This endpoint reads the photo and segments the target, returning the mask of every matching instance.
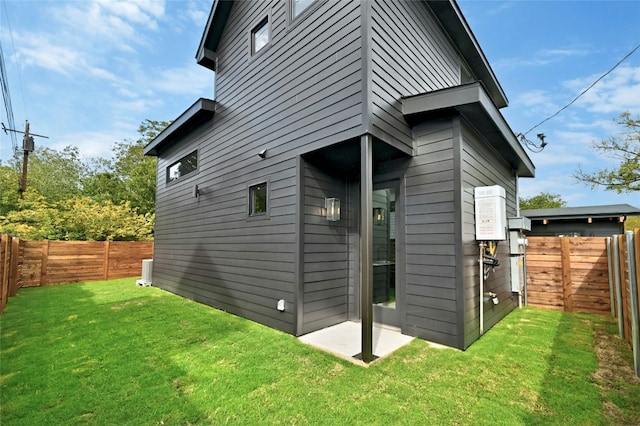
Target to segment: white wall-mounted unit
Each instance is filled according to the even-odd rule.
[[[506,231],[507,227],[505,195],[505,189],[497,185],[492,186],[480,187],[474,188],[475,211],[475,218],[476,240],[481,241],[495,241],[506,240]]]

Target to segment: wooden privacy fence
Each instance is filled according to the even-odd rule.
[[[607,237],[528,237],[529,244],[526,255],[527,280],[525,298],[530,306],[574,312],[586,312],[603,315],[610,315],[618,318],[620,337],[626,339],[633,348],[635,373],[640,376],[640,293],[639,289],[640,275],[640,228],[622,235]]]
[[[101,280],[140,276],[142,268],[142,259],[153,258],[153,242],[122,242],[110,241],[96,242],[74,241],[26,241],[3,234],[0,241],[0,269],[1,291],[0,312],[2,312],[8,298],[16,294],[18,288],[41,286],[82,281]]]
[[[562,310],[572,312],[577,311],[605,315],[611,315],[607,251],[604,237],[528,237],[528,245],[526,255],[527,285],[525,297],[528,305],[544,308]]]
[[[619,235],[608,238],[606,242],[610,269],[610,275],[612,302],[612,316],[618,317],[619,333],[620,337],[628,341],[633,348],[635,373],[640,378],[640,266],[640,228],[633,231],[627,231],[625,235]]]

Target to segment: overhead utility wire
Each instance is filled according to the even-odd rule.
[[[589,91],[592,88],[601,80],[614,70],[628,58],[640,48],[640,43],[610,69],[596,80],[588,87],[584,90],[569,103],[563,107],[554,114],[547,118],[531,128],[526,132],[522,135],[526,135],[530,132],[544,123],[550,120],[555,117],[574,103],[583,95]]]
[[[8,28],[12,46],[13,52],[13,57],[16,69],[16,73],[18,77],[18,81],[24,109],[25,114],[28,121],[29,115],[25,98],[20,69],[18,62],[17,53],[14,40],[7,7],[7,0],[3,1],[6,18],[6,23]]]
[[[0,42],[0,82],[4,104],[5,109],[8,122],[9,128],[14,129],[15,127],[13,111],[11,101],[11,99],[6,71],[4,63],[4,57],[2,48],[2,44]],[[10,136],[12,141],[12,146],[14,153],[18,147],[16,135],[12,132]]]

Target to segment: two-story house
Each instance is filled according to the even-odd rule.
[[[146,147],[144,153],[157,157],[157,193],[153,285],[298,336],[348,320],[363,321],[363,358],[367,326],[373,321],[395,325],[405,334],[464,349],[517,305],[517,296],[511,290],[507,243],[498,245],[497,258],[504,260],[481,285],[475,232],[474,193],[475,187],[498,185],[505,189],[506,216],[517,215],[517,177],[533,177],[535,168],[499,111],[508,101],[473,34],[455,1],[390,1],[268,0],[260,1],[215,1],[197,52],[197,62],[215,73],[215,100],[199,99]],[[480,294],[485,289],[499,297],[498,305]]]

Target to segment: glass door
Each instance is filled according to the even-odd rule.
[[[373,321],[379,323],[399,327],[399,312],[397,308],[396,289],[396,216],[395,207],[397,191],[395,187],[382,187],[373,191],[373,254]]]

